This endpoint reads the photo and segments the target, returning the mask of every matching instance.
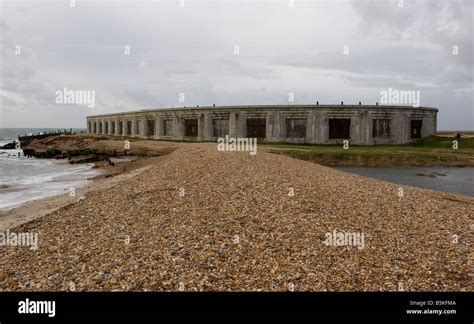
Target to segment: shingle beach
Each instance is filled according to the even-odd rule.
[[[474,198],[414,188],[401,186],[345,173],[323,166],[259,150],[255,157],[246,152],[219,152],[214,144],[183,144],[135,177],[118,183],[108,189],[91,192],[83,200],[16,228],[10,231],[38,233],[38,248],[0,246],[0,290],[97,291],[339,291],[472,291],[470,249],[474,211]],[[325,244],[326,235],[335,231],[364,234],[363,246],[333,246]]]

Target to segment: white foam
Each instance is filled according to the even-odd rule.
[[[36,159],[0,158],[0,184],[7,189],[0,189],[0,210],[10,209],[23,204],[26,202],[45,198],[69,192],[70,188],[77,189],[85,185],[90,181],[86,180],[101,173],[97,170],[92,169],[93,164],[72,165],[58,162],[54,160]]]

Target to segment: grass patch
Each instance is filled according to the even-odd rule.
[[[433,136],[428,138],[401,145],[361,146],[351,145],[348,150],[344,150],[341,145],[325,145],[291,144],[286,143],[274,144],[262,144],[261,146],[269,152],[277,154],[284,154],[299,159],[318,163],[329,166],[375,166],[379,167],[400,166],[474,166],[474,138],[465,138],[461,139],[458,151],[452,148],[452,138],[446,137]]]

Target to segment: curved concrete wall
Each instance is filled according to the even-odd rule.
[[[257,137],[268,142],[279,142],[325,144],[337,144],[346,139],[354,145],[398,144],[407,143],[413,139],[426,137],[436,134],[438,109],[426,107],[363,105],[267,105],[265,106],[247,106],[191,107],[145,110],[87,117],[87,131],[91,134],[102,134],[172,140],[216,141],[218,137]]]

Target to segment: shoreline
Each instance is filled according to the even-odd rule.
[[[123,163],[117,163],[122,166],[120,168],[108,166],[105,162],[95,164],[95,169],[100,169],[101,173],[88,179],[84,179],[90,182],[76,190],[76,196],[72,197],[67,193],[39,199],[26,202],[7,210],[0,210],[0,232],[8,229],[12,229],[48,215],[65,207],[80,203],[77,198],[82,194],[87,198],[88,194],[92,193],[99,190],[105,190],[110,189],[123,182],[139,175],[148,169],[154,166],[153,162],[163,159],[166,156],[146,157],[135,157]],[[398,185],[408,188],[426,190],[434,193],[454,195],[464,197],[471,197],[458,193],[448,192],[402,184],[398,184],[390,181],[358,175],[363,178],[386,182],[387,184]],[[326,166],[340,172],[348,173],[349,171],[339,170],[339,167]],[[5,190],[12,189],[21,190],[20,188],[6,188]]]
[[[24,174],[20,179],[14,180],[8,180],[8,173],[7,179],[0,189],[0,213],[5,212],[14,208],[20,207],[29,202],[39,200],[64,194],[69,192],[71,188],[78,189],[83,187],[90,183],[91,179],[101,175],[102,171],[97,168],[93,163],[89,163],[81,165],[72,165],[63,160],[47,159],[30,159],[22,158],[18,163],[18,172],[22,172],[22,167],[29,168],[29,164],[40,170],[43,168],[51,168],[47,172],[31,173],[31,170],[26,169]],[[7,170],[16,164],[16,162],[7,166]]]
[[[119,158],[112,158],[115,165],[111,166],[107,161],[99,161],[94,163],[92,170],[98,170],[102,173],[83,180],[90,182],[77,189],[75,197],[70,197],[69,193],[65,193],[49,197],[28,201],[12,208],[8,208],[4,210],[0,210],[0,231],[19,226],[52,213],[65,207],[79,203],[78,199],[82,194],[86,196],[86,201],[89,193],[99,190],[109,189],[121,182],[132,178],[154,165],[152,160],[162,158],[168,154],[151,156],[141,155],[124,155]],[[372,165],[360,159],[351,159],[350,162],[365,162],[361,164],[357,163],[348,165],[344,163],[340,164],[336,163],[332,165],[321,161],[316,161],[308,157],[312,154],[312,149],[321,149],[317,146],[307,146],[291,145],[293,150],[286,145],[283,147],[277,144],[263,144],[263,151],[277,155],[283,154],[298,159],[321,164],[336,170],[341,167],[363,167],[368,168],[372,167],[379,168],[383,167],[392,168],[406,168],[408,165],[383,165],[385,166]],[[139,150],[152,149],[156,141],[151,141],[143,140],[137,146]],[[120,141],[108,139],[104,142],[109,150],[111,146],[115,149]],[[465,196],[465,195],[458,193],[439,191],[429,188],[420,188],[422,189],[443,193]],[[5,188],[3,192],[16,191],[22,190],[20,188]],[[289,152],[295,152],[296,151],[304,152],[304,156],[295,156]],[[65,159],[56,159],[55,163],[64,164],[69,162]],[[175,146],[184,144],[174,142],[166,144],[166,146]],[[404,184],[404,187],[411,187],[420,189],[419,187]],[[55,142],[55,147],[61,146],[61,142]],[[322,149],[334,150],[330,146]],[[418,165],[410,165],[413,167],[421,167]],[[399,184],[388,181],[389,183],[399,185]],[[429,164],[422,167],[430,167]],[[40,141],[39,148],[42,145]],[[70,149],[67,145],[65,148]]]
[[[79,203],[78,198],[83,195],[87,198],[88,194],[92,193],[98,190],[108,189],[113,187],[123,181],[128,180],[138,175],[150,167],[149,160],[161,157],[152,157],[146,158],[135,157],[125,162],[119,163],[115,167],[109,166],[104,162],[96,163],[92,169],[98,169],[101,173],[97,175],[83,180],[90,182],[79,188],[77,188],[75,197],[71,197],[69,193],[65,193],[61,194],[29,201],[23,203],[17,206],[4,210],[0,210],[0,231],[5,231],[19,226],[50,214],[65,207]],[[7,188],[4,190],[12,189],[21,190],[21,188]]]
[[[24,202],[11,208],[7,207],[0,211],[0,231],[21,225],[52,213],[63,208],[78,203],[78,198],[85,194],[87,202],[87,194],[99,190],[103,190],[111,188],[123,180],[132,178],[153,165],[153,161],[171,153],[179,145],[165,143],[157,145],[146,141],[133,141],[131,150],[125,154],[118,154],[123,147],[123,141],[113,140],[109,138],[87,136],[83,135],[73,135],[69,136],[58,136],[36,140],[23,148],[28,150],[32,149],[44,157],[42,153],[50,150],[60,152],[60,158],[48,158],[58,164],[67,164],[71,162],[66,158],[71,152],[75,156],[93,156],[95,160],[87,163],[93,164],[92,170],[100,170],[100,174],[82,179],[89,182],[77,188],[74,198],[67,192],[48,197],[44,197]],[[67,175],[62,180],[71,180],[75,175]],[[20,191],[22,188],[12,188],[11,191]],[[61,181],[60,177],[51,181]],[[77,166],[81,163],[71,163]],[[6,192],[11,188],[5,188]]]

